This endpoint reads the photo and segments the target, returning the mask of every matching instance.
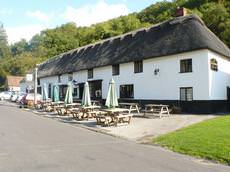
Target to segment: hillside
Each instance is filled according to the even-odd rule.
[[[7,38],[3,26],[0,29],[0,85],[3,84],[5,76],[8,74],[15,75],[23,75],[37,63],[39,63],[56,55],[81,46],[124,33],[164,21],[172,18],[178,6],[188,8],[190,13],[194,13],[200,16],[208,27],[224,42],[230,47],[230,1],[226,0],[174,0],[173,2],[165,1],[159,2],[150,6],[138,13],[133,13],[126,16],[122,16],[105,22],[93,25],[89,27],[78,27],[73,23],[68,23],[53,29],[48,29],[43,31],[39,34],[35,35],[29,42],[22,40],[10,46],[7,43]]]

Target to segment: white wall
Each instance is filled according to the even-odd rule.
[[[20,91],[20,85],[19,87],[13,86],[8,86],[8,91],[16,91],[16,92]]]
[[[46,83],[48,87],[48,84],[53,84],[54,85],[58,84],[58,76],[49,76],[51,77],[41,78],[40,79],[40,86],[43,86],[44,83]]]
[[[116,76],[112,76],[112,66],[107,66],[98,68],[94,68],[94,77],[90,80],[95,80],[102,79],[102,96],[104,99],[106,98],[109,84],[109,80],[113,77],[116,83],[118,94],[119,97],[119,89],[120,85],[127,84],[134,84],[134,98],[137,99],[174,100],[179,100],[180,98],[179,91],[181,87],[193,87],[193,100],[209,100],[209,89],[208,50],[200,50],[191,52],[168,56],[156,58],[149,59],[143,61],[143,73],[134,73],[134,62],[120,64],[120,75]],[[186,59],[191,57],[193,61],[193,73],[180,73],[180,59]],[[79,83],[87,81],[87,69],[82,71],[76,72],[73,75],[73,79]],[[57,83],[58,77],[54,75],[53,77],[41,78],[41,84],[45,82],[48,83]],[[154,75],[154,70],[158,68],[160,71],[158,75]],[[65,83],[67,79],[62,79],[62,82]],[[68,79],[68,75],[66,74],[66,75]],[[65,75],[62,76],[65,78]]]
[[[30,81],[32,82],[29,81],[25,81],[27,82],[22,82],[19,84],[20,88],[21,93],[22,92],[26,92],[26,89],[33,89],[34,87],[34,82]]]
[[[208,51],[209,73],[209,95],[211,100],[227,100],[227,89],[228,85],[230,88],[230,60],[225,57],[222,56],[211,51]],[[217,60],[218,66],[218,71],[215,71],[211,70],[210,65],[210,61],[213,57],[214,58]]]

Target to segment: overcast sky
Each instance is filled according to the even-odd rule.
[[[158,0],[0,0],[0,20],[4,25],[7,32],[8,38],[9,43],[13,43],[23,38],[27,40],[31,39],[31,37],[42,30],[46,28],[53,28],[59,25],[69,22],[75,22],[79,26],[88,26],[92,24],[104,21],[121,15],[125,15],[132,12],[137,12],[152,4]]]

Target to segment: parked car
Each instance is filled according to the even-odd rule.
[[[12,93],[13,92],[7,91],[3,91],[5,92],[1,92],[0,95],[0,100],[10,100]]]
[[[17,99],[19,95],[19,92],[13,92],[10,99],[12,102],[16,102]]]

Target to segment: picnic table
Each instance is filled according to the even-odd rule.
[[[95,109],[98,109],[102,107],[99,106],[80,106],[82,107],[70,109],[70,113],[72,114],[75,119],[80,120],[86,119],[88,120],[89,118],[96,117],[96,115],[98,111],[95,111]]]
[[[49,110],[49,108],[51,104],[52,101],[50,100],[44,100],[46,101],[41,101],[40,104],[41,104],[41,108],[45,110],[45,111]]]
[[[65,103],[62,101],[58,101],[56,102],[51,102],[51,105],[55,106],[60,105]]]
[[[55,107],[55,109],[59,115],[61,115],[70,114],[72,109],[79,107],[81,104],[80,103],[76,103],[66,104],[62,103],[64,104],[60,104]]]
[[[67,108],[72,108],[77,106],[81,106],[81,104],[79,103],[71,103],[69,104],[64,104],[64,107]]]
[[[125,103],[119,103],[120,108],[121,107],[125,107],[126,109],[126,106],[129,110],[129,114],[134,111],[137,111],[138,114],[140,114],[139,107],[138,108],[138,103],[127,103],[123,102]]]
[[[130,124],[132,118],[132,114],[129,113],[129,111],[129,109],[123,108],[111,108],[109,109],[102,109],[102,112],[105,112],[101,115],[97,116],[97,123],[101,124],[106,125],[114,124],[114,126],[117,126],[118,122],[119,123],[129,122],[127,123]],[[127,112],[128,112],[128,113],[124,113]],[[129,120],[124,120],[127,119]]]
[[[53,112],[57,111],[58,108],[61,107],[63,108],[64,102],[63,101],[60,101],[56,102],[51,102],[50,107],[51,111],[55,111]]]
[[[160,117],[161,118],[163,114],[168,114],[166,115],[170,116],[169,109],[169,105],[157,104],[147,104],[145,105],[144,116],[145,116],[147,112],[148,114],[148,112],[154,115],[159,115]]]
[[[100,105],[100,101],[95,100],[91,100],[91,102],[92,106],[96,106]],[[76,102],[81,104],[82,100],[78,99],[74,101],[76,101]]]

